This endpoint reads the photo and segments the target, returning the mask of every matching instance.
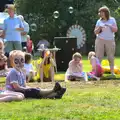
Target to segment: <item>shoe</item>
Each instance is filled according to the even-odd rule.
[[[58,82],[56,82],[54,88],[53,89],[55,92],[60,91],[62,87],[61,86]]]
[[[66,92],[66,88],[61,88],[61,90],[56,93],[58,94],[54,97],[57,99],[61,99],[65,92]]]

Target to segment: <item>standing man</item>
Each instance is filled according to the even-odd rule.
[[[29,31],[29,24],[25,21],[23,16],[21,15],[18,16],[23,23],[24,27],[24,31],[21,32],[21,36],[22,48],[26,47],[27,45],[27,35]]]
[[[7,57],[9,56],[9,52],[13,50],[22,50],[21,41],[21,31],[25,30],[24,29],[23,23],[22,22],[15,14],[15,6],[13,4],[9,4],[8,6],[7,4],[7,11],[9,15],[9,17],[4,20],[4,28],[3,30],[5,42],[5,53]]]

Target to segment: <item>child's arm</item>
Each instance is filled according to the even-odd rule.
[[[74,61],[72,59],[69,63],[69,73],[73,73],[74,69],[73,71],[73,65]]]
[[[78,67],[81,73],[82,71],[83,73],[83,65],[81,61],[78,65]]]
[[[92,66],[92,71],[96,71],[96,59],[95,58],[91,58],[90,62]]]

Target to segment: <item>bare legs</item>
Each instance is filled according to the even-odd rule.
[[[22,93],[9,91],[4,91],[6,92],[2,92],[0,95],[0,102],[7,102],[16,101],[20,101],[24,99],[24,95]]]
[[[54,67],[51,67],[49,73],[50,71],[50,77],[52,82],[54,82]]]
[[[94,74],[88,73],[86,74],[91,77],[97,79],[95,80],[100,80],[100,78],[95,76]]]
[[[51,66],[49,70],[49,75],[51,79],[52,83],[54,80],[54,67]],[[40,68],[40,77],[42,83],[43,81],[44,75],[43,68],[44,67]]]

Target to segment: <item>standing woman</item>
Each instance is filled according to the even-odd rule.
[[[98,12],[100,13],[98,13],[100,17],[101,18],[97,21],[94,32],[96,34],[95,49],[96,56],[100,61],[101,62],[104,56],[104,52],[106,52],[108,59],[110,67],[111,74],[114,75],[114,63],[115,47],[115,37],[114,33],[117,32],[118,29],[117,26],[115,18],[111,17],[110,15],[110,11],[108,7],[104,6],[100,8]]]

